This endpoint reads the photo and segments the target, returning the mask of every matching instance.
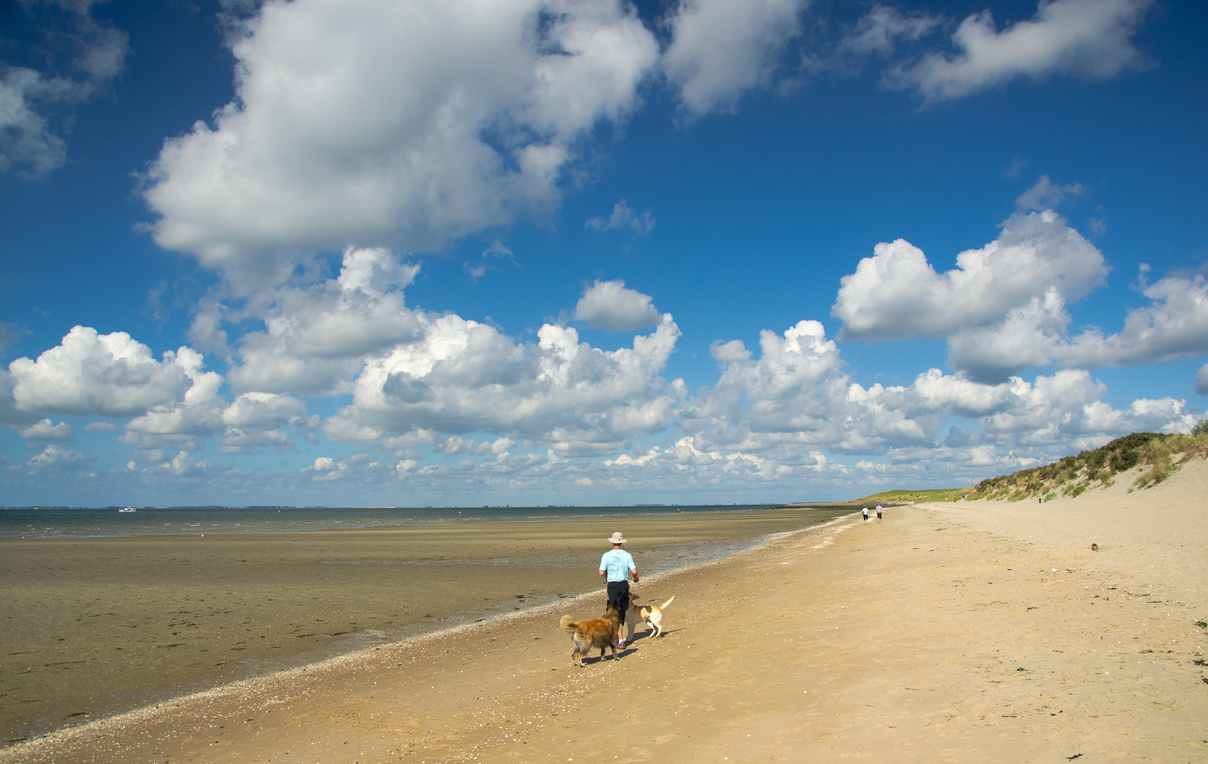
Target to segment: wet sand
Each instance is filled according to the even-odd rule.
[[[0,762],[584,762],[787,762],[861,759],[909,762],[1106,761],[1202,762],[1208,759],[1208,577],[1204,565],[1208,539],[1199,518],[1208,486],[1208,468],[1200,461],[1151,491],[1128,494],[1124,478],[1116,487],[1046,504],[964,503],[891,508],[881,524],[850,515],[717,562],[644,580],[639,592],[658,603],[675,594],[662,639],[643,634],[616,660],[592,659],[584,669],[571,666],[569,638],[557,626],[559,615],[595,616],[601,604],[598,592],[402,643],[383,644],[322,663],[249,680],[1,750]]]
[[[9,743],[195,691],[452,626],[522,610],[599,588],[594,568],[612,530],[623,528],[645,573],[682,566],[728,542],[741,543],[831,517],[834,512],[771,510],[596,518],[421,523],[399,528],[291,533],[149,534],[120,538],[0,540],[0,598],[5,610],[0,668],[0,742]]]

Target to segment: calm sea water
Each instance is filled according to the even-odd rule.
[[[0,538],[110,537],[152,533],[229,533],[259,531],[288,532],[389,527],[457,520],[633,516],[693,512],[764,510],[772,504],[746,505],[585,507],[581,506],[442,508],[231,508],[205,507],[139,508],[134,512],[119,512],[117,508],[20,508],[0,509]]]

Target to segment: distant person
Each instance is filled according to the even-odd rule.
[[[632,574],[634,584],[638,583],[639,578],[635,563],[631,555],[621,547],[626,541],[621,532],[616,532],[607,540],[613,548],[602,556],[599,567],[599,576],[606,576],[608,603],[617,605],[621,614],[621,622],[618,627],[617,634],[618,647],[623,650],[626,645],[623,636],[625,617],[629,603],[629,589],[628,576]]]
[[[863,523],[867,523],[869,519],[869,509],[865,506],[862,511],[863,519]]]
[[[883,510],[881,505],[876,505],[876,517],[878,522],[882,521]]]

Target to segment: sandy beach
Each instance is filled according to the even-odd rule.
[[[1207,465],[1197,461],[1154,489],[1129,494],[1126,475],[1112,488],[1047,503],[959,503],[890,508],[883,523],[864,523],[854,513],[717,562],[646,579],[635,589],[649,601],[676,597],[664,620],[664,638],[640,637],[620,658],[571,667],[569,638],[556,627],[559,615],[595,616],[603,605],[598,593],[536,605],[506,616],[402,642],[386,642],[330,660],[235,683],[0,750],[0,762],[539,762],[672,761],[745,762],[868,759],[913,762],[1208,761],[1208,606],[1207,535],[1199,518],[1208,486]]]

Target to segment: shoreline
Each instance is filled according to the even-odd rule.
[[[180,696],[394,642],[560,602],[598,588],[593,566],[603,539],[616,516],[426,524],[399,528],[349,529],[300,533],[145,534],[123,539],[49,539],[0,542],[11,567],[3,594],[14,615],[5,626],[6,655],[0,657],[0,707],[7,745]],[[740,511],[626,517],[629,536],[643,539],[634,548],[649,581],[663,568],[677,569],[752,546],[771,533],[828,516],[826,512],[777,513]]]
[[[107,734],[111,729],[157,722],[158,717],[189,711],[193,707],[225,698],[261,695],[280,685],[288,685],[311,673],[331,673],[356,669],[384,647],[401,650],[428,645],[456,636],[474,637],[475,632],[535,620],[572,607],[579,610],[587,609],[586,601],[601,598],[601,590],[595,589],[562,600],[532,606],[523,610],[497,614],[488,618],[441,627],[383,645],[352,650],[320,660],[185,694],[76,726],[59,729],[13,747],[37,756],[37,749],[43,746],[70,746],[75,739]],[[643,576],[643,586],[657,583],[671,577],[689,574],[715,566],[723,566],[735,558],[758,553],[769,546],[801,534],[820,532],[835,526],[847,518],[840,517],[818,525],[771,534],[742,549],[719,558],[702,561],[684,567]],[[0,747],[0,762],[8,749]],[[821,546],[830,545],[825,539]]]

